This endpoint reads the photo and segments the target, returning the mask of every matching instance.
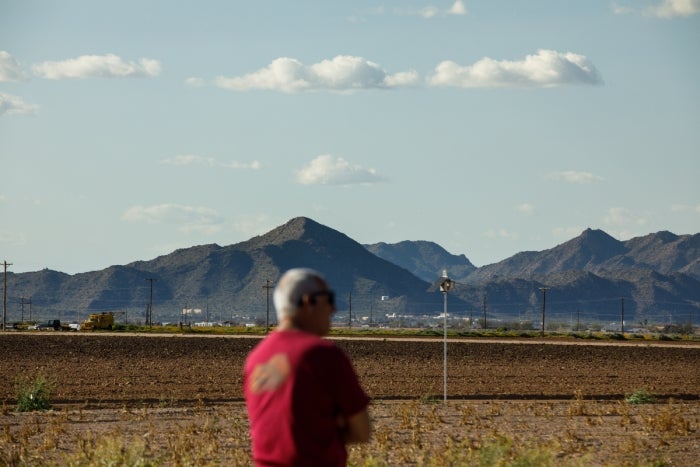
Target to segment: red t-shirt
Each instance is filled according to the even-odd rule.
[[[350,360],[345,353],[331,342],[312,334],[300,331],[275,331],[257,345],[247,357],[244,370],[244,392],[249,416],[253,458],[257,465],[333,466],[346,465],[347,453],[336,422],[338,416],[347,417],[354,415],[366,408],[369,403],[369,398],[361,387]]]

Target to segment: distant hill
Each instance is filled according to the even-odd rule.
[[[470,274],[466,280],[470,283],[485,283],[496,277],[538,278],[554,273],[573,270],[593,272],[609,275],[621,270],[640,269],[654,271],[664,274],[683,273],[700,279],[700,234],[678,236],[668,232],[660,232],[622,242],[615,239],[603,231],[587,229],[579,236],[553,248],[537,252],[522,252],[500,262],[482,267]]]
[[[577,237],[548,250],[522,252],[500,262],[474,269],[465,276],[451,270],[449,275],[459,281],[454,293],[469,304],[470,312],[486,309],[497,315],[519,316],[528,315],[529,319],[537,319],[537,307],[542,303],[541,288],[548,288],[548,303],[553,311],[571,317],[574,312],[589,311],[601,319],[618,320],[626,307],[628,319],[637,315],[640,321],[669,321],[675,319],[691,320],[700,307],[700,234],[679,236],[665,231],[621,242],[601,230],[586,229]],[[437,255],[425,257],[418,252],[418,242],[401,242],[401,249],[371,248],[387,259],[393,258],[416,275],[425,273],[438,264]],[[412,257],[401,257],[397,252],[412,252]],[[447,267],[452,258],[443,256],[442,261]]]
[[[82,321],[89,312],[125,310],[131,321],[143,321],[153,286],[153,321],[176,321],[182,318],[182,309],[201,310],[198,314],[184,317],[189,321],[262,320],[269,309],[271,322],[275,321],[271,301],[267,302],[268,285],[273,285],[283,270],[298,266],[314,267],[324,274],[338,294],[338,317],[346,316],[351,306],[354,316],[369,316],[379,321],[384,314],[413,315],[441,313],[444,299],[438,289],[438,278],[444,268],[457,283],[449,298],[450,315],[477,318],[485,317],[494,322],[539,322],[544,292],[549,319],[571,322],[582,317],[587,321],[614,322],[624,315],[627,322],[700,322],[700,235],[678,235],[660,232],[620,242],[601,230],[587,229],[577,237],[552,248],[537,252],[522,252],[495,264],[475,268],[465,255],[453,255],[430,241],[406,241],[394,244],[379,243],[364,246],[340,232],[300,216],[268,232],[232,246],[203,245],[180,249],[156,258],[74,275],[48,270],[16,274],[8,271],[8,321],[19,321],[23,309],[25,318],[57,318]]]
[[[601,230],[587,229],[578,237],[550,249],[538,252],[521,252],[503,261],[482,267],[473,273],[468,279],[468,283],[481,283],[489,281],[496,277],[533,278],[545,276],[552,273],[571,270],[590,271],[613,258],[624,254],[626,250],[623,244]]]
[[[379,257],[398,265],[406,269],[426,281],[433,282],[442,275],[443,270],[447,270],[449,277],[455,280],[463,280],[477,269],[464,255],[453,255],[437,244],[429,241],[403,241],[395,244],[389,244],[382,242],[364,246],[371,252]]]
[[[21,297],[32,297],[33,308],[43,316],[63,315],[68,318],[82,319],[88,312],[130,309],[133,317],[144,316],[149,301],[150,287],[153,278],[153,320],[178,320],[183,309],[200,309],[201,314],[187,318],[202,321],[208,316],[210,320],[225,320],[237,316],[255,317],[267,312],[266,285],[273,284],[282,272],[293,267],[310,267],[321,271],[338,294],[338,309],[346,311],[351,304],[357,314],[397,312],[410,313],[428,310],[441,310],[442,299],[439,294],[429,291],[431,284],[420,279],[404,269],[372,254],[361,245],[343,234],[307,218],[298,217],[263,235],[230,246],[206,245],[182,249],[149,261],[138,261],[122,266],[112,266],[100,271],[71,275],[49,270],[8,275],[8,287],[16,301]],[[270,317],[275,317],[270,304]]]

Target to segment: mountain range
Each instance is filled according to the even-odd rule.
[[[551,320],[585,319],[593,321],[672,322],[690,321],[700,308],[700,234],[687,235],[659,232],[621,242],[600,230],[587,229],[577,237],[545,251],[522,252],[497,263],[476,268],[465,255],[453,255],[429,240],[362,245],[344,234],[306,217],[297,217],[263,235],[228,246],[210,244],[181,249],[154,259],[112,266],[102,270],[71,275],[51,270],[7,274],[8,321],[27,319],[30,310],[37,317],[79,320],[92,311],[127,310],[130,321],[143,320],[152,295],[153,322],[182,319],[183,310],[198,314],[188,319],[199,320],[260,319],[272,311],[270,288],[282,272],[292,267],[307,266],[321,271],[338,294],[338,317],[367,316],[378,321],[389,313],[407,316],[438,315],[447,303],[438,286],[444,270],[457,284],[448,297],[450,316],[486,317],[491,320],[537,321],[544,302]]]

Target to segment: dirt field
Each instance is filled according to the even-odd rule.
[[[365,465],[458,465],[495,442],[500,446],[511,443],[556,455],[552,466],[574,461],[584,465],[664,465],[695,465],[700,449],[700,344],[617,344],[541,341],[448,341],[448,404],[443,404],[443,341],[348,340],[337,341],[350,355],[368,393],[373,397],[374,442],[352,449],[351,462]],[[247,425],[241,390],[243,358],[258,340],[254,338],[92,334],[47,332],[0,334],[0,399],[4,406],[0,419],[5,434],[0,447],[6,453],[0,464],[33,465],[62,464],[68,455],[87,459],[101,452],[100,433],[111,439],[130,439],[137,434],[146,457],[164,465],[248,465]],[[14,413],[16,380],[42,374],[52,383],[52,413]],[[623,402],[624,397],[643,388],[658,398],[656,404],[632,405]]]

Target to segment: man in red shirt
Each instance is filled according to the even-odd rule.
[[[335,311],[334,294],[320,274],[312,269],[299,268],[287,271],[279,280],[273,295],[279,324],[277,329],[259,343],[247,357],[244,370],[244,392],[249,416],[253,458],[256,465],[265,466],[344,466],[347,462],[346,443],[366,442],[370,439],[371,426],[368,412],[369,398],[362,388],[348,356],[330,341],[321,338],[330,331],[331,317]]]

